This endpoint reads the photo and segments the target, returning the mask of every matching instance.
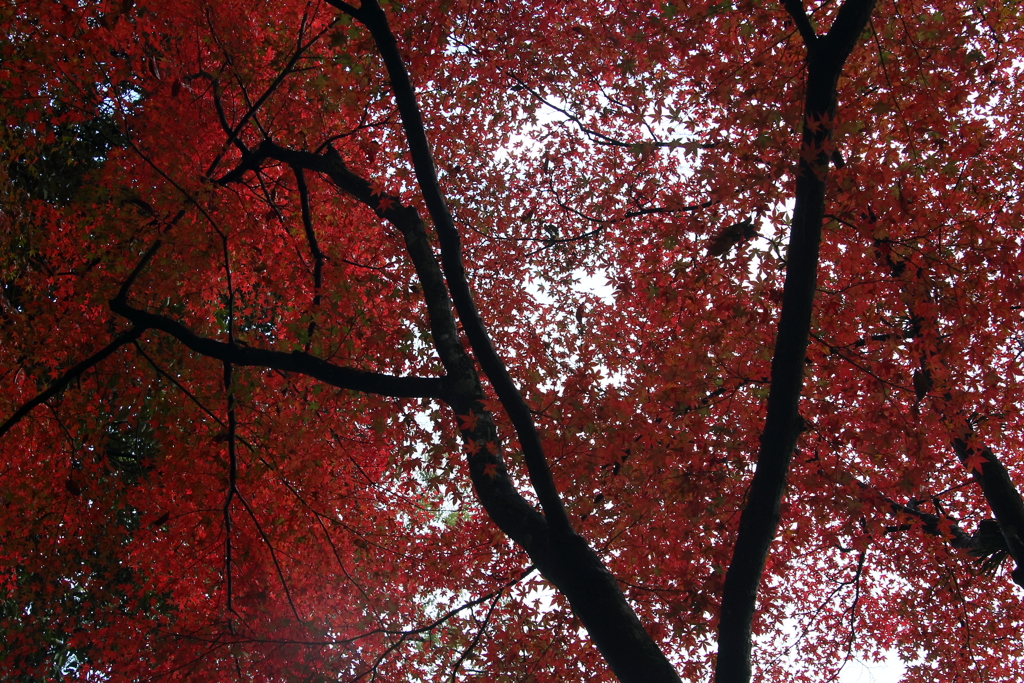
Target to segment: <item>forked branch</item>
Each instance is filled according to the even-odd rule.
[[[443,268],[437,262],[424,223],[415,208],[402,205],[398,198],[374,189],[369,182],[351,171],[330,145],[323,154],[289,150],[267,140],[243,159],[239,166],[218,181],[223,184],[236,181],[268,159],[325,174],[341,189],[396,227],[404,237],[407,252],[422,285],[435,347],[448,375],[445,399],[456,413],[468,452],[467,459],[474,488],[490,518],[531,556],[539,570],[567,597],[572,607],[619,679],[632,683],[679,683],[674,668],[644,629],[615,580],[586,541],[573,532],[556,489],[530,412],[495,351],[473,301],[462,263],[459,236],[440,191],[414,93],[383,11],[374,2],[365,2],[358,10],[342,2],[334,5],[353,15],[371,30],[389,70],[424,197],[440,239]],[[541,515],[517,490],[505,469],[493,417],[484,406],[485,395],[474,363],[463,347],[452,311],[453,302],[474,353],[496,391],[519,436],[530,479],[545,514]]]
[[[557,533],[572,533],[572,529],[546,460],[540,438],[528,407],[493,345],[472,296],[462,259],[460,236],[441,190],[432,153],[411,80],[384,11],[375,0],[365,0],[353,16],[365,25],[372,35],[390,78],[391,86],[401,117],[416,177],[440,243],[442,267],[451,297],[473,351],[509,417],[519,438],[532,484],[549,523]],[[345,3],[336,3],[341,10],[351,14],[354,10]]]
[[[806,42],[806,88],[803,129],[782,305],[771,369],[771,387],[755,472],[741,517],[736,542],[724,586],[720,616],[716,683],[748,683],[751,675],[751,631],[758,590],[769,548],[778,526],[789,465],[801,426],[798,413],[816,284],[819,247],[825,204],[825,185],[830,159],[828,152],[837,101],[837,83],[845,63],[869,19],[876,0],[845,0],[826,36],[816,37],[800,1],[790,0],[785,3]]]

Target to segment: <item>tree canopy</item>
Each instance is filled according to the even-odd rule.
[[[1024,481],[1024,221],[1024,16],[1012,2],[939,0],[554,2],[459,0],[167,0],[9,1],[0,8],[0,421],[0,681],[612,681],[833,681],[852,660],[903,659],[907,681],[1018,681],[1024,666],[1024,505],[1017,484]]]

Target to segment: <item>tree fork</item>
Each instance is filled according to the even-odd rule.
[[[676,683],[680,680],[674,668],[642,625],[615,580],[591,546],[572,529],[546,461],[539,436],[527,406],[498,355],[475,306],[462,262],[459,234],[443,198],[413,87],[382,9],[370,0],[358,8],[333,0],[331,4],[361,21],[370,31],[385,62],[400,111],[416,174],[441,245],[442,269],[434,257],[423,223],[414,209],[397,204],[391,196],[386,208],[370,190],[369,183],[348,170],[331,147],[324,155],[286,150],[267,140],[236,169],[217,182],[227,184],[268,157],[324,172],[343,189],[395,225],[405,237],[407,250],[423,286],[436,347],[450,377],[446,399],[458,415],[479,415],[485,419],[461,433],[471,451],[468,458],[473,485],[492,520],[531,555],[541,573],[564,594],[616,676],[626,683]],[[517,431],[532,484],[545,514],[541,518],[513,487],[501,458],[482,444],[498,442],[490,414],[482,408],[483,392],[475,369],[459,342],[449,302],[455,306],[474,352]]]
[[[756,468],[741,517],[733,555],[726,576],[721,605],[715,679],[717,683],[747,683],[751,676],[751,634],[759,584],[770,546],[778,526],[787,473],[800,428],[798,410],[815,293],[821,226],[825,211],[825,192],[829,161],[829,147],[837,103],[837,85],[843,67],[871,15],[876,0],[846,0],[826,35],[817,36],[800,0],[787,0],[785,5],[805,42],[807,71],[803,130],[780,320],[778,324],[766,418]]]
[[[436,231],[441,249],[441,265],[452,301],[475,356],[512,422],[520,441],[532,484],[547,518],[555,530],[564,533],[572,533],[572,528],[547,464],[539,436],[528,407],[494,347],[477,308],[467,279],[462,257],[460,236],[441,190],[432,153],[411,80],[384,12],[376,0],[366,0],[357,11],[343,2],[332,2],[335,6],[352,15],[369,30],[385,65],[402,122],[417,181]]]
[[[422,286],[434,346],[447,373],[441,398],[451,407],[460,424],[460,432],[468,450],[467,461],[473,486],[487,514],[498,527],[529,554],[540,573],[564,595],[616,676],[626,683],[679,683],[678,674],[645,629],[596,552],[576,532],[553,529],[549,516],[540,514],[515,488],[500,453],[500,444],[491,413],[483,407],[485,397],[476,367],[460,341],[445,276],[435,256],[423,220],[415,208],[402,205],[399,198],[382,193],[374,194],[370,182],[350,170],[333,147],[321,154],[287,149],[265,139],[257,148],[243,158],[241,164],[218,181],[222,184],[234,182],[269,158],[296,167],[323,173],[340,189],[392,224],[404,237],[406,251]]]

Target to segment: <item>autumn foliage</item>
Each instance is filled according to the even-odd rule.
[[[0,6],[0,487],[0,681],[705,681],[784,681],[829,681],[853,660],[903,659],[907,681],[1018,681],[1024,668],[1024,504],[1016,486],[1024,481],[1024,195],[1024,16],[1012,2],[562,2],[209,0],[24,1]]]

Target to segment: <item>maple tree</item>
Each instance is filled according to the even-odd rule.
[[[0,12],[2,277],[0,583],[3,680],[473,680],[524,681],[833,680],[849,661],[896,654],[907,663],[906,681],[1018,680],[1021,660],[1024,530],[1021,335],[1022,16],[1013,5],[952,2],[617,3],[331,2],[120,2],[9,2]],[[581,283],[607,280],[608,296]]]

